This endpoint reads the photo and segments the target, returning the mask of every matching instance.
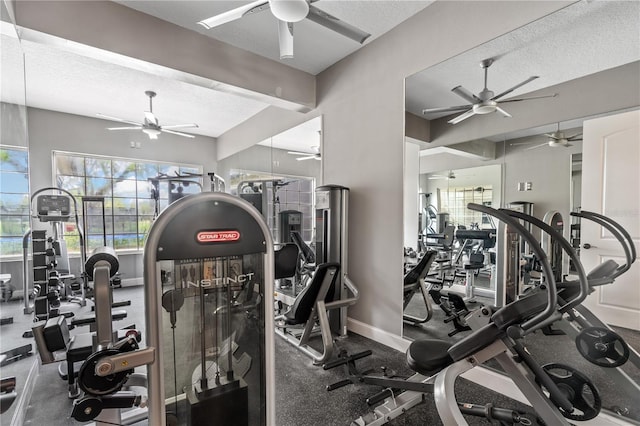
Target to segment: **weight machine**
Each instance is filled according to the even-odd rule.
[[[73,417],[84,422],[97,418],[99,424],[132,424],[145,418],[153,426],[207,424],[215,420],[234,425],[275,425],[273,314],[272,304],[274,265],[272,238],[264,219],[246,202],[229,194],[205,192],[177,200],[161,213],[151,227],[145,245],[144,258],[146,347],[140,350],[132,339],[116,342],[99,339],[102,344],[84,363],[77,379],[87,394],[74,405]],[[133,368],[147,365],[148,399],[125,390],[133,376]],[[172,262],[177,279],[171,285],[161,281],[161,263]],[[110,257],[96,262],[95,267],[103,278],[109,276],[112,262]],[[135,407],[120,414],[117,410]],[[106,327],[100,335],[107,336]]]
[[[79,222],[77,201],[69,191],[54,187],[46,187],[37,191],[31,196],[30,205],[32,212],[32,217],[43,223],[49,223],[53,231],[53,236],[47,238],[45,230],[27,230],[23,237],[23,258],[24,278],[23,282],[24,304],[24,314],[35,313],[36,318],[40,320],[59,315],[60,297],[60,290],[64,284],[62,280],[75,279],[75,276],[71,274],[65,241],[61,237],[62,233],[61,224],[71,221],[72,214],[78,235],[81,257],[80,273],[82,280],[80,287],[74,290],[80,292],[80,297],[72,299],[82,306],[86,305],[85,291],[87,284],[86,276],[84,272],[84,262],[86,257],[84,232]],[[30,239],[32,244],[33,278],[33,287],[29,286],[28,251]],[[41,194],[46,191],[58,191],[60,195]],[[34,305],[30,305],[29,298],[30,293],[34,295]],[[33,215],[33,203],[36,199],[36,209]],[[73,212],[71,209],[73,203]]]
[[[554,279],[546,256],[533,236],[508,213],[472,203],[469,208],[494,216],[508,225],[522,236],[540,259],[547,286],[545,290],[534,291],[494,312],[487,312],[480,321],[474,321],[476,331],[455,344],[433,339],[414,341],[407,351],[407,363],[417,374],[406,380],[395,379],[383,371],[383,376],[360,373],[355,367],[355,360],[363,355],[346,356],[327,366],[348,365],[350,376],[327,388],[331,390],[354,383],[378,385],[384,389],[367,400],[373,404],[384,403],[352,423],[359,426],[375,426],[385,424],[423,401],[425,393],[433,393],[437,409],[443,424],[468,425],[463,414],[478,416],[509,423],[532,424],[530,420],[517,411],[501,409],[490,404],[483,406],[456,402],[454,384],[460,375],[472,369],[485,370],[481,365],[490,359],[497,361],[545,424],[568,425],[570,420],[589,420],[598,416],[601,406],[598,391],[590,380],[570,366],[558,364],[539,366],[525,348],[523,338],[546,324],[559,318],[563,313],[577,306],[586,298],[588,290],[587,278],[583,268],[578,269],[579,281],[576,287],[577,291],[567,303],[559,304]]]

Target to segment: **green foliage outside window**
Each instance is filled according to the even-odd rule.
[[[69,191],[78,197],[79,210],[82,205],[83,195],[104,197],[107,245],[120,249],[142,249],[146,235],[153,221],[155,208],[154,201],[151,197],[151,186],[148,180],[161,174],[170,175],[189,173],[202,174],[202,166],[183,165],[93,156],[71,153],[54,152],[55,177],[57,186]],[[87,203],[87,228],[85,232],[87,252],[103,245],[103,231],[102,210],[99,203]],[[65,226],[65,236],[69,252],[79,252],[79,243],[75,226]],[[160,184],[160,210],[168,205],[168,185]],[[202,185],[202,179],[194,177],[194,181]]]

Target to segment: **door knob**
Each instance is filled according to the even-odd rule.
[[[583,244],[582,248],[587,249],[593,248],[597,248],[597,247],[592,245],[588,243],[584,243],[586,244]]]

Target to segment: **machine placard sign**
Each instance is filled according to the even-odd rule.
[[[238,241],[240,238],[240,233],[235,230],[226,230],[222,231],[202,231],[198,232],[196,238],[199,243],[204,243],[204,244],[224,242]]]

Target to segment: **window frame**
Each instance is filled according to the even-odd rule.
[[[114,248],[118,253],[140,253],[144,248],[144,237],[153,221],[154,214],[140,213],[147,201],[153,200],[149,193],[141,194],[141,182],[148,182],[148,172],[149,168],[157,170],[158,174],[163,170],[167,169],[181,171],[187,169],[192,173],[195,169],[202,176],[192,178],[202,189],[204,179],[203,174],[204,166],[200,164],[195,164],[135,158],[117,157],[70,151],[53,150],[51,158],[52,164],[52,186],[70,189],[59,185],[59,177],[71,177],[79,179],[82,185],[82,195],[77,195],[80,223],[84,223],[82,208],[82,197],[87,196],[97,196],[92,193],[88,193],[90,179],[103,179],[107,181],[109,186],[104,195],[105,201],[105,221],[107,244]],[[82,174],[58,174],[58,161],[60,157],[82,158]],[[90,252],[93,248],[92,241],[98,241],[102,246],[102,225],[99,230],[84,229],[86,250]],[[108,162],[109,169],[105,176],[93,176],[87,169],[87,160],[94,164]],[[125,175],[120,179],[113,176],[114,170],[114,162],[130,163],[124,170]],[[133,182],[133,192],[119,195],[116,190],[116,185],[124,182]],[[169,195],[166,187],[161,185],[165,190],[159,198],[159,212],[168,206]],[[131,210],[130,214],[118,213],[118,205],[122,202],[129,203]],[[92,216],[101,222],[102,212],[87,215],[90,222]],[[126,241],[132,239],[136,242],[132,244],[130,240],[126,247],[118,246],[118,241]],[[80,252],[75,248],[70,250],[70,254],[76,255]],[[129,225],[134,226],[135,232],[126,231]],[[77,230],[64,235],[77,235]],[[128,225],[124,222],[136,222]],[[143,224],[149,222],[149,227]]]
[[[26,229],[24,229],[21,235],[7,235],[11,238],[20,238],[20,249],[15,253],[10,250],[9,254],[0,246],[0,257],[6,259],[22,257],[22,238],[27,230],[31,228],[30,219],[30,182],[29,169],[30,157],[28,148],[29,147],[5,144],[0,144],[0,149],[4,150],[23,151],[26,155],[26,171],[12,171],[8,173],[20,174],[26,176],[27,182],[27,192],[2,192],[2,188],[0,185],[0,199],[3,195],[16,196],[16,195],[26,197],[27,205],[27,211],[23,214],[5,214],[0,211],[0,221],[5,224],[9,222],[4,219],[7,217],[18,218],[22,227],[26,222]],[[4,238],[5,234],[0,234],[0,237]],[[4,168],[1,173],[5,173]]]
[[[493,196],[493,185],[475,185],[469,186],[450,187],[440,191],[439,196],[440,198],[439,203],[441,212],[445,212],[449,214],[449,223],[456,226],[463,225],[468,227],[473,223],[477,224],[480,229],[490,229],[493,222],[489,219],[487,220],[486,214],[479,212],[469,210],[466,206],[470,203],[482,204],[488,206],[492,206]],[[475,196],[477,187],[483,188],[480,198]],[[462,205],[458,206],[458,194],[462,194]],[[467,196],[471,193],[471,197]],[[487,193],[492,195],[485,195]]]

